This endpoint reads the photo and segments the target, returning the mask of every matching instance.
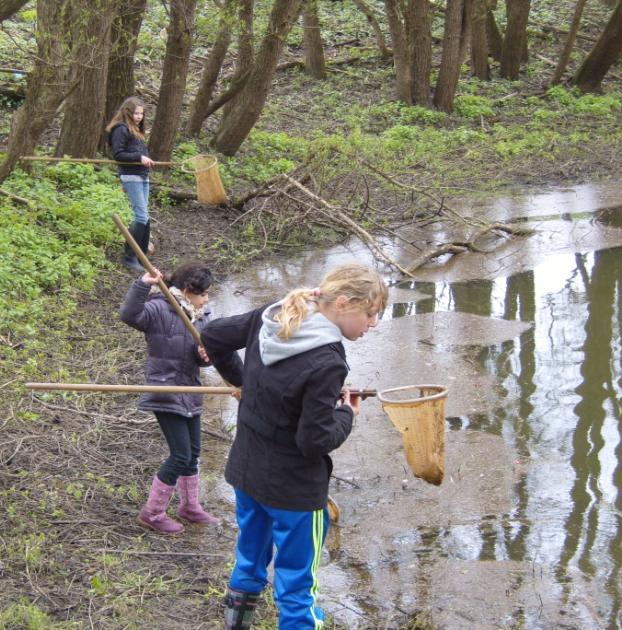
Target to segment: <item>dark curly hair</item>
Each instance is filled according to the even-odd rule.
[[[182,264],[169,276],[165,276],[164,280],[168,287],[173,286],[183,291],[186,290],[192,293],[200,295],[206,291],[213,283],[213,276],[206,264],[200,261],[193,261]]]

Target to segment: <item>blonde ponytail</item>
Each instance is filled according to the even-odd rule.
[[[317,303],[317,298],[314,294],[314,289],[304,288],[299,288],[289,292],[284,299],[281,309],[274,319],[281,325],[278,335],[281,339],[287,340],[299,328],[309,312],[309,302],[313,302]]]
[[[274,318],[281,326],[278,335],[281,339],[287,340],[299,328],[309,312],[311,303],[317,305],[321,302],[327,304],[335,302],[339,296],[345,296],[352,308],[367,311],[375,310],[380,311],[385,308],[388,297],[388,290],[381,276],[375,271],[361,264],[354,263],[340,266],[327,273],[317,289],[299,288],[287,293],[280,311]]]

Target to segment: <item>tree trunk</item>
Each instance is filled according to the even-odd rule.
[[[495,18],[492,8],[488,8],[486,12],[486,35],[490,53],[495,61],[500,62],[502,53],[503,43],[503,39]]]
[[[397,98],[407,104],[411,104],[413,100],[413,75],[411,67],[411,55],[409,55],[409,44],[405,25],[402,14],[400,3],[396,0],[384,0],[386,14],[392,39],[393,59],[396,75],[396,84]]]
[[[453,108],[453,103],[460,72],[460,52],[463,18],[463,0],[448,0],[445,16],[445,27],[441,63],[434,96],[434,104],[440,111],[451,112]]]
[[[235,92],[231,98],[228,98],[224,105],[224,115],[226,116],[232,109],[237,96],[241,91],[237,86],[245,82],[253,63],[254,57],[253,41],[254,37],[253,24],[253,18],[254,0],[239,0],[239,24],[238,47],[238,54],[236,60],[236,69],[227,92]],[[213,103],[209,109],[213,111]]]
[[[146,6],[148,0],[122,0],[118,12],[113,21],[111,33],[111,51],[109,59],[106,92],[106,106],[104,120],[106,125],[124,100],[135,93],[134,60],[138,38]]]
[[[459,57],[460,61],[460,67],[466,61],[471,39],[472,28],[471,24],[472,12],[472,7],[474,3],[474,0],[463,0],[463,8],[462,23],[460,47]]]
[[[568,36],[561,54],[554,72],[549,83],[552,85],[559,84],[565,72],[576,37],[578,31],[583,10],[587,0],[578,0],[575,9],[572,22],[570,27]]]
[[[373,9],[366,4],[364,0],[353,0],[355,5],[365,16],[374,33],[378,47],[383,58],[388,58],[391,56],[391,52],[387,47],[385,38]]]
[[[0,0],[0,22],[10,17],[19,11],[23,6],[27,4],[28,0]]]
[[[316,79],[324,79],[326,75],[324,52],[322,39],[317,0],[303,0],[303,18],[305,70],[312,77]]]
[[[5,179],[21,156],[32,154],[41,135],[53,120],[67,93],[68,65],[63,48],[65,37],[66,14],[68,2],[56,0],[37,0],[37,28],[36,32],[37,52],[33,69],[28,75],[26,97],[22,106],[18,109],[13,117],[6,155],[0,167],[0,182]]]
[[[429,0],[412,0],[413,34],[413,99],[416,104],[426,107],[431,106],[430,71],[431,73],[432,51],[431,18]]]
[[[236,66],[237,71],[236,75],[249,69],[253,62],[254,53],[253,48],[253,16],[254,0],[240,0],[239,5],[239,27],[238,54]]]
[[[270,16],[268,26],[252,68],[249,79],[236,99],[231,111],[224,117],[213,139],[213,146],[224,155],[234,155],[258,119],[265,104],[277,63],[288,34],[300,11],[301,0],[275,0]]]
[[[573,79],[573,83],[585,92],[594,92],[600,89],[601,82],[612,65],[616,63],[622,53],[622,0],[620,0],[614,10],[607,25],[596,43],[578,70]]]
[[[56,156],[67,156],[93,158],[97,151],[103,126],[106,97],[106,88],[112,19],[116,9],[106,0],[81,0],[75,7],[72,23],[72,43],[74,74],[77,86],[65,104],[62,128],[55,152]]]
[[[220,21],[218,34],[209,55],[204,64],[199,87],[191,107],[188,124],[188,134],[197,137],[207,116],[207,113],[222,66],[231,41],[232,27],[237,7],[235,0],[227,0]]]
[[[162,72],[162,76],[156,112],[149,144],[150,153],[153,159],[161,161],[170,161],[181,118],[181,113],[193,36],[196,5],[197,0],[170,0],[170,18],[165,57]]]
[[[502,48],[500,75],[504,78],[516,81],[519,77],[521,59],[524,58],[527,39],[527,32],[526,32],[530,7],[530,0],[506,0],[507,8],[507,26]]]
[[[490,73],[488,61],[488,48],[486,28],[486,15],[487,9],[486,4],[486,0],[474,0],[471,7],[471,51],[472,71],[473,75],[482,80],[490,80]]]

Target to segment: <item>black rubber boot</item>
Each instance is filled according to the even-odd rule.
[[[252,623],[255,611],[260,595],[242,592],[229,588],[225,598],[225,630],[247,630],[251,628]]]
[[[135,271],[145,271],[143,267],[138,260],[133,250],[130,245],[126,242],[124,252],[124,257],[122,261],[123,265]],[[129,232],[137,243],[142,248],[143,235],[146,228],[145,224],[134,222],[132,222],[129,227]]]
[[[144,254],[147,255],[149,254],[150,230],[150,221],[148,221],[143,232],[142,238],[139,244]]]

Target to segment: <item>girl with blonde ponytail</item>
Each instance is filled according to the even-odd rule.
[[[329,453],[340,446],[350,433],[354,416],[359,413],[360,399],[342,389],[348,372],[343,339],[356,340],[377,325],[379,314],[386,306],[387,288],[379,273],[356,263],[335,268],[327,274],[317,288],[301,288],[291,291],[283,300],[238,316],[219,319],[209,323],[201,334],[202,343],[214,366],[227,381],[242,388],[236,434],[227,463],[225,477],[235,490],[239,531],[236,550],[236,562],[230,580],[225,617],[225,628],[250,627],[253,610],[267,581],[267,569],[276,546],[274,586],[281,628],[317,628],[324,615],[315,604],[317,596],[317,568],[329,521],[327,508],[328,486],[332,465]],[[246,348],[244,364],[235,351]]]

